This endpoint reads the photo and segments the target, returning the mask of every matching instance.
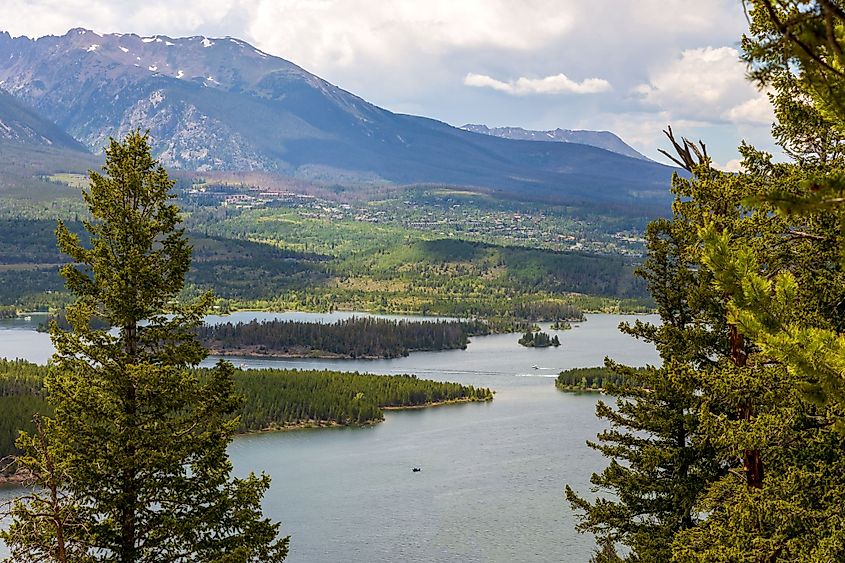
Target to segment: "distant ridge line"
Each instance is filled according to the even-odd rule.
[[[459,128],[467,131],[509,139],[520,140],[574,143],[589,145],[634,158],[649,161],[653,161],[642,154],[626,143],[618,136],[610,131],[576,130],[558,128],[551,130],[533,130],[508,126],[491,128],[482,124],[465,124]]]

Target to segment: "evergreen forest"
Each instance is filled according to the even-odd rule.
[[[233,376],[236,391],[244,400],[238,412],[238,432],[243,433],[290,427],[333,425],[361,425],[383,421],[383,409],[417,407],[453,402],[488,401],[494,397],[489,389],[421,379],[406,375],[377,375],[330,371],[263,369],[259,370],[235,370]],[[13,446],[20,430],[32,431],[33,414],[47,415],[52,411],[44,397],[44,378],[49,368],[21,360],[0,360],[0,420],[0,458],[20,452]],[[209,369],[198,369],[195,374],[201,379],[209,376]]]
[[[647,310],[649,303],[644,284],[633,275],[634,263],[630,258],[497,245],[477,241],[420,239],[421,234],[403,230],[388,230],[389,237],[380,232],[376,247],[370,247],[367,238],[353,238],[342,254],[329,250],[329,242],[342,236],[361,237],[360,229],[374,228],[356,225],[334,234],[339,225],[307,218],[296,225],[328,240],[314,250],[286,245],[283,236],[294,236],[282,227],[273,235],[263,229],[276,224],[261,215],[262,222],[245,224],[235,229],[224,229],[228,222],[199,224],[200,213],[188,218],[189,236],[193,249],[192,262],[180,298],[184,300],[213,289],[220,307],[315,311],[348,310],[404,314],[430,314],[453,317],[528,320],[580,319],[582,310],[620,309]],[[54,232],[56,218],[64,219],[66,227],[86,240],[82,223],[87,214],[74,203],[48,210],[19,200],[5,200],[0,194],[0,298],[0,305],[28,311],[64,307],[71,301],[57,270],[68,260],[56,248]],[[242,211],[242,221],[251,214]]]
[[[469,335],[489,334],[489,326],[482,322],[392,320],[366,317],[354,317],[330,324],[313,322],[275,320],[204,325],[198,330],[199,339],[215,354],[250,356],[323,356],[354,358],[393,358],[407,356],[410,352],[461,349],[466,348]]]
[[[555,380],[555,386],[562,391],[603,391],[612,394],[617,387],[632,386],[637,386],[636,372],[645,371],[649,368],[638,368],[633,370],[633,377],[625,373],[621,373],[607,367],[591,367],[589,368],[574,368],[562,371]]]

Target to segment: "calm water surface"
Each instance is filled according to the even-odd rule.
[[[564,368],[600,365],[606,355],[633,366],[659,362],[653,348],[617,332],[616,327],[622,320],[633,321],[634,316],[588,315],[588,321],[560,334],[561,348],[532,350],[517,345],[518,334],[475,337],[465,351],[418,353],[394,360],[257,360],[230,358],[249,368],[280,367],[357,370],[383,374],[414,373],[421,377],[489,387],[496,391],[494,402],[387,413],[385,422],[370,428],[315,430],[246,436],[236,439],[229,450],[238,475],[264,471],[274,478],[264,504],[266,516],[282,522],[284,533],[292,535],[290,562],[371,562],[416,561],[507,562],[588,561],[593,548],[592,538],[574,533],[574,519],[562,494],[566,484],[587,492],[589,475],[605,466],[604,459],[583,444],[604,427],[594,416],[595,396],[560,393],[554,387],[552,378]],[[32,332],[34,321],[0,321],[0,355],[45,362],[52,351],[47,336]],[[255,318],[288,318],[333,321],[351,314],[318,315],[301,313],[268,314],[243,312],[216,319],[235,322]],[[0,498],[14,491],[0,491]]]

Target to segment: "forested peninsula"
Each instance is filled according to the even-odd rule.
[[[352,317],[332,324],[313,322],[274,320],[204,325],[197,330],[199,338],[212,354],[248,357],[306,357],[364,359],[396,358],[406,356],[411,352],[465,349],[470,336],[482,335],[512,330],[522,324],[506,323],[493,324],[481,321],[422,321],[396,320],[368,317]]]
[[[555,387],[561,391],[576,392],[613,392],[614,387],[626,386],[638,387],[642,385],[636,375],[642,372],[647,368],[620,368],[618,372],[608,367],[600,367],[574,368],[562,371],[555,380]]]
[[[489,389],[444,382],[420,379],[412,375],[377,375],[331,371],[265,369],[261,370],[235,370],[234,378],[237,391],[244,399],[239,412],[240,420],[238,432],[242,433],[310,427],[367,425],[383,421],[385,408],[413,408],[443,404],[492,400],[493,394]],[[42,383],[47,367],[20,360],[0,360],[0,458],[17,453],[14,444],[19,430],[32,431],[33,414],[49,414],[50,410],[44,398]],[[200,368],[195,371],[201,379],[209,370]]]

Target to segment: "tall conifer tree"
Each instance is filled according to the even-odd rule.
[[[90,188],[82,192],[93,219],[86,223],[90,246],[60,223],[57,232],[60,247],[73,261],[61,269],[67,285],[77,298],[67,315],[73,329],[66,332],[54,324],[50,332],[57,351],[44,386],[56,414],[45,428],[50,448],[64,471],[62,486],[86,532],[91,560],[126,563],[153,562],[273,562],[286,558],[288,539],[278,537],[279,525],[261,517],[260,501],[270,482],[267,476],[234,479],[226,450],[237,425],[235,413],[240,401],[234,390],[231,364],[221,363],[202,381],[190,369],[207,355],[193,334],[210,304],[210,294],[185,307],[175,303],[190,264],[191,248],[180,226],[178,208],[170,201],[172,184],[163,168],[152,158],[147,136],[133,131],[123,142],[111,141],[106,151],[105,174],[91,173]],[[49,523],[34,512],[19,511],[13,525],[49,529]],[[31,552],[9,535],[14,561],[31,561]],[[117,330],[116,334],[91,328],[91,318],[97,314]]]
[[[833,333],[843,320],[839,311],[845,297],[845,283],[837,260],[840,244],[835,216],[820,210],[801,218],[795,217],[764,245],[748,245],[748,239],[729,229],[718,229],[712,224],[700,229],[703,248],[702,263],[714,275],[714,286],[728,298],[728,321],[753,346],[744,370],[727,371],[708,394],[723,403],[753,406],[753,416],[732,418],[723,414],[703,411],[704,433],[717,445],[725,459],[742,456],[752,447],[757,452],[766,477],[753,487],[741,472],[730,473],[710,486],[699,501],[697,509],[708,516],[701,526],[677,535],[673,552],[676,561],[837,561],[845,558],[842,506],[845,496],[845,439],[834,430],[840,417],[834,385],[808,368],[801,358],[809,355],[821,360],[832,351],[799,335]],[[746,183],[758,185],[757,200],[764,200],[765,193],[790,193],[799,198],[801,186],[818,172],[810,163],[773,164],[767,155],[747,149],[745,165],[755,173],[743,176]],[[759,335],[780,324],[787,328],[780,339],[768,340]],[[834,160],[826,159],[829,171],[839,165]],[[801,124],[794,122],[788,125],[793,130]],[[757,312],[741,311],[748,306]]]
[[[754,199],[759,208],[771,210],[775,204],[787,220],[778,240],[765,247],[748,247],[736,233],[710,225],[700,231],[705,266],[713,273],[716,287],[728,297],[729,320],[755,346],[754,371],[766,375],[757,384],[756,416],[745,422],[710,417],[707,433],[719,439],[727,455],[738,455],[750,441],[758,445],[767,471],[761,488],[751,488],[731,474],[711,486],[698,505],[709,517],[700,527],[677,535],[673,552],[676,561],[837,561],[845,559],[845,520],[841,508],[845,501],[845,434],[841,433],[845,366],[845,339],[843,335],[845,284],[842,260],[843,245],[842,214],[835,202],[845,171],[843,128],[837,114],[842,109],[842,77],[836,78],[841,60],[841,36],[845,16],[838,2],[771,2],[763,0],[751,2],[751,35],[743,40],[747,59],[754,63],[753,74],[775,89],[773,99],[777,120],[772,133],[794,162],[774,164],[770,156],[747,148],[745,154],[746,182],[758,185]],[[737,378],[726,380],[725,393],[734,397],[747,381]]]
[[[842,506],[845,501],[845,442],[840,432],[845,384],[845,339],[842,335],[845,294],[841,200],[843,169],[843,58],[845,14],[839,2],[755,0],[751,4],[752,36],[743,42],[754,76],[773,89],[777,120],[772,132],[794,163],[773,164],[770,156],[744,145],[744,173],[727,175],[687,166],[695,174],[692,182],[676,181],[675,223],[683,215],[690,239],[687,252],[696,277],[711,286],[692,307],[703,313],[709,307],[715,314],[695,314],[713,334],[721,334],[721,346],[711,350],[712,365],[702,361],[690,379],[698,403],[691,415],[697,420],[697,440],[713,446],[714,462],[727,471],[700,489],[692,500],[696,526],[675,526],[674,541],[658,558],[635,545],[628,559],[690,561],[837,561],[845,558]],[[619,497],[616,507],[645,509],[616,512],[623,517],[610,526],[599,508],[608,501],[583,506],[593,531],[627,528],[667,522],[639,498],[655,499],[650,485],[641,486],[632,479],[609,489]],[[628,473],[643,477],[640,447],[607,449],[607,454],[626,459]],[[637,426],[634,418],[623,425],[653,435],[656,424]],[[676,280],[654,298],[661,304],[667,292],[681,290]],[[654,414],[661,420],[671,420],[674,411],[663,407]],[[678,342],[669,355],[675,357],[685,348]],[[612,421],[626,410],[622,402]],[[657,336],[660,329],[640,326]],[[659,386],[651,394],[662,395]]]
[[[739,187],[726,175],[711,168],[702,146],[675,143],[681,163],[692,175],[691,179],[678,176],[672,182],[676,197],[673,218],[654,220],[646,231],[648,257],[639,273],[647,282],[661,318],[660,326],[640,322],[622,327],[625,332],[655,345],[664,363],[661,368],[652,368],[627,379],[637,383],[611,387],[609,391],[617,396],[616,409],[600,401],[596,412],[613,427],[599,435],[599,442],[589,444],[612,460],[603,472],[592,476],[595,492],[613,494],[615,501],[601,498],[591,503],[567,487],[567,496],[574,509],[584,512],[578,529],[595,533],[601,542],[610,539],[630,548],[626,561],[668,561],[674,536],[680,531],[694,527],[701,519],[695,505],[705,488],[731,466],[719,457],[713,443],[704,437],[700,418],[707,383],[702,373],[719,373],[730,362],[731,346],[722,298],[712,286],[712,275],[700,267],[696,231],[704,217],[718,217],[727,225],[740,220]],[[627,368],[610,364],[615,369],[624,373]]]

